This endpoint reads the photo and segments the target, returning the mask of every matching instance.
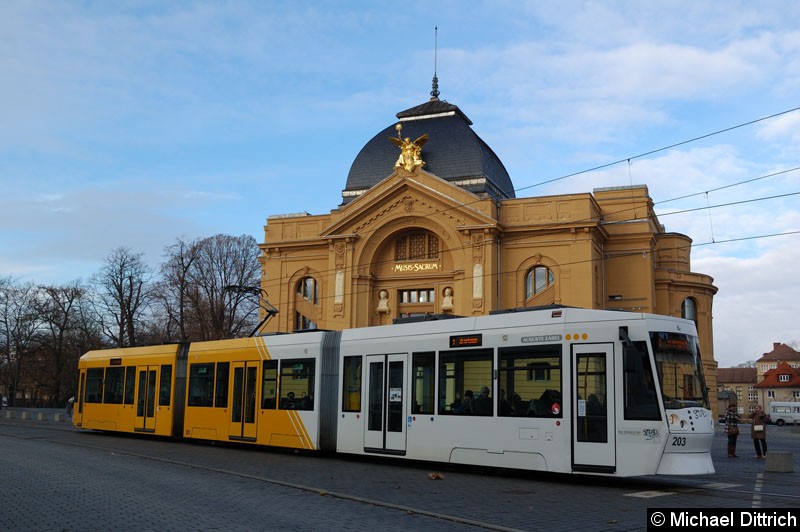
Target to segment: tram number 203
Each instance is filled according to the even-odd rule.
[[[671,445],[673,446],[682,447],[686,445],[687,441],[685,437],[675,436],[674,435],[672,441]]]

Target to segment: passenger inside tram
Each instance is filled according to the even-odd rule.
[[[454,401],[452,408],[453,412],[457,414],[474,414],[473,402],[474,404],[474,393],[470,390],[466,390],[463,399],[456,396],[456,401]]]
[[[281,399],[281,409],[292,409],[296,408],[295,393],[290,391],[285,398]]]
[[[482,387],[480,395],[474,400],[474,413],[477,415],[491,416],[493,412],[493,408],[492,401],[490,397],[490,390],[487,386]]]

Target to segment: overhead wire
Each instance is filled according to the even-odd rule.
[[[636,155],[608,163],[515,189],[518,192],[595,171],[626,162],[629,167],[629,177],[631,181],[630,166],[631,160],[637,159],[714,136],[800,110],[800,106],[791,109],[722,129]],[[710,209],[796,195],[800,193],[793,193],[746,200],[711,206],[708,202],[708,193],[746,184],[795,171],[800,170],[800,166],[777,172],[704,191],[659,201],[652,204],[656,205],[705,194],[707,198],[707,205],[701,209]],[[541,228],[555,231],[564,226],[590,222],[594,219],[589,219],[550,223]],[[482,197],[472,202],[454,206],[424,214],[414,216],[422,218],[439,214],[455,209],[459,209],[472,204],[485,201]],[[666,216],[696,211],[702,208],[695,208],[663,213],[656,216]],[[472,242],[459,248],[449,248],[450,251],[464,250],[473,247]],[[636,218],[635,206],[608,214],[619,214],[633,209]],[[736,241],[740,239],[732,239],[715,242],[712,229],[712,243],[722,243]],[[796,234],[797,232],[792,231],[773,235],[766,235],[765,237]],[[317,272],[321,274],[330,273],[341,269],[334,268]],[[532,238],[526,234],[513,242],[524,241],[523,238]],[[286,276],[276,281],[281,284],[291,276]],[[546,233],[539,231],[536,236],[546,236]],[[358,236],[362,237],[369,236],[371,231]],[[747,237],[742,240],[754,239],[760,237]],[[343,269],[347,271],[355,267],[351,266]],[[345,295],[356,295],[355,291]],[[510,272],[497,272],[498,275]],[[407,223],[408,217],[402,222]],[[694,245],[708,245],[708,243]],[[508,238],[504,241],[508,244]],[[616,222],[605,222],[609,224]]]

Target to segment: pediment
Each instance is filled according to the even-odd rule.
[[[355,200],[344,206],[337,212],[336,221],[321,233],[322,238],[337,235],[356,235],[371,231],[386,221],[400,217],[427,216],[443,219],[456,228],[483,226],[495,227],[498,223],[492,215],[483,211],[490,209],[493,204],[492,200],[483,199],[463,189],[424,171],[406,172],[399,170]]]

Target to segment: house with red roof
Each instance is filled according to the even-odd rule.
[[[757,380],[755,387],[758,403],[762,404],[765,411],[769,411],[769,404],[774,401],[800,401],[800,353],[789,346],[781,343],[773,343],[773,350],[765,354],[756,362]]]

